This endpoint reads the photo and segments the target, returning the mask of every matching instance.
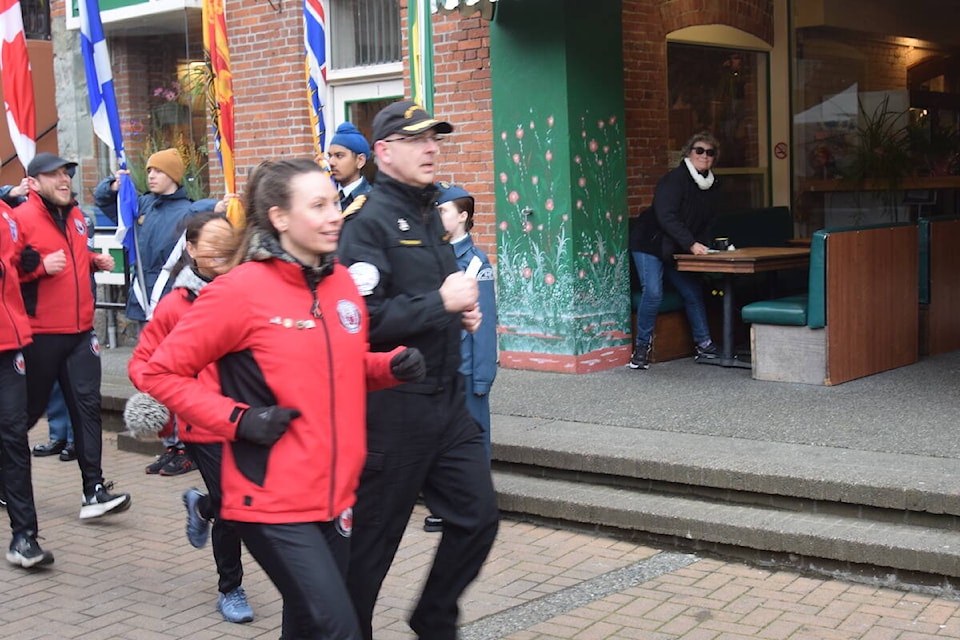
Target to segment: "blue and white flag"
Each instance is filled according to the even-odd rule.
[[[124,151],[109,55],[102,27],[98,0],[79,0],[79,15],[81,26],[81,50],[84,60],[91,114],[96,135],[116,153],[119,160],[125,165]]]
[[[113,80],[109,54],[103,30],[98,0],[79,0],[78,5],[81,28],[81,50],[84,62],[93,128],[97,136],[115,152],[120,169],[126,169],[127,165]],[[130,265],[136,262],[135,220],[137,216],[137,193],[128,174],[122,173],[120,177],[118,191],[118,227],[115,239],[126,247]]]

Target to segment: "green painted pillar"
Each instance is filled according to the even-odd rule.
[[[490,34],[498,236],[497,259],[501,363],[507,367],[574,372],[582,372],[622,365],[628,360],[631,342],[629,264],[627,245],[626,155],[620,1],[584,2],[580,0],[500,0]]]

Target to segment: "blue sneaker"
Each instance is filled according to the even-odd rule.
[[[183,493],[183,503],[187,511],[187,518],[186,531],[188,539],[191,545],[196,548],[201,548],[206,544],[209,534],[210,526],[210,522],[201,516],[197,508],[199,500],[205,495],[197,489],[192,487]]]
[[[234,623],[245,623],[253,621],[254,617],[253,611],[247,601],[243,587],[238,587],[226,594],[222,593],[219,595],[217,607],[225,620]]]

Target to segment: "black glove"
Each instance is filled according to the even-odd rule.
[[[301,412],[295,409],[274,406],[250,408],[245,411],[238,424],[236,432],[237,438],[246,440],[264,446],[272,446],[287,430],[291,421],[301,416]]]
[[[26,273],[31,273],[39,267],[41,263],[41,255],[30,245],[26,245],[20,255],[20,261],[21,269]]]
[[[391,372],[396,379],[402,382],[419,382],[424,379],[426,372],[426,364],[421,352],[416,348],[406,348],[392,358],[390,364]]]

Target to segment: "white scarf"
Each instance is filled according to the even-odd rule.
[[[712,171],[708,171],[707,177],[702,176],[694,167],[689,158],[684,158],[684,162],[691,176],[701,190],[708,190],[713,186],[715,178]]]

